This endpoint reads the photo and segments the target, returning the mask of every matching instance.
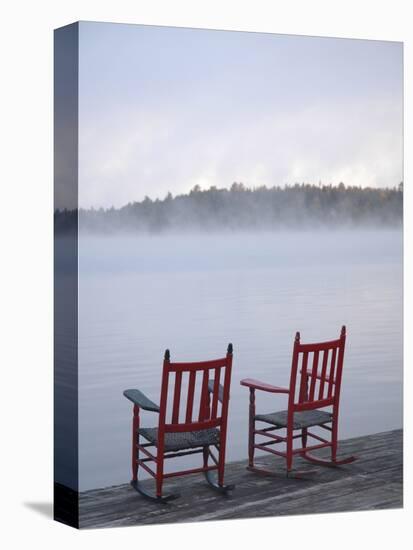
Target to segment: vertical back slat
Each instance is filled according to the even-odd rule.
[[[172,419],[172,423],[174,424],[178,423],[179,419],[180,396],[181,392],[182,375],[182,371],[176,371],[175,378],[174,397],[173,404]]]
[[[198,419],[199,421],[203,421],[207,416],[206,411],[208,404],[208,380],[209,370],[205,369],[203,373],[203,377],[201,393],[200,400],[199,415]]]
[[[168,403],[168,397],[169,375],[170,375],[169,370],[169,362],[166,358],[164,361],[162,378],[161,391],[160,401],[159,424],[160,428],[164,423],[165,425]]]
[[[319,389],[318,398],[319,400],[323,399],[324,393],[325,382],[327,366],[328,361],[329,349],[325,349],[323,353],[322,369],[321,372],[320,377],[321,377]]]
[[[187,397],[186,418],[186,423],[191,422],[192,420],[193,405],[194,399],[195,387],[196,371],[191,371],[189,375],[188,393]]]
[[[337,348],[333,348],[332,356],[329,374],[328,391],[328,397],[329,399],[332,395],[334,378],[335,370],[336,356],[337,352]]]
[[[313,401],[314,399],[315,390],[317,379],[318,364],[319,352],[315,351],[313,355],[313,363],[311,375],[311,381],[309,395],[309,401]]]
[[[213,392],[213,396],[211,414],[211,418],[214,419],[217,417],[218,402],[219,392],[219,388],[220,376],[221,368],[216,368],[215,370],[215,374]]]
[[[301,377],[300,389],[299,398],[299,402],[303,402],[306,401],[307,397],[307,372],[308,356],[308,352],[304,351],[303,354],[302,364]]]

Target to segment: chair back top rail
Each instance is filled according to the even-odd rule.
[[[335,347],[338,348],[342,342],[339,338],[334,340],[326,341],[318,343],[307,343],[303,344],[299,342],[298,346],[299,352],[309,352],[322,351],[331,349]]]
[[[218,359],[201,362],[168,362],[170,372],[182,371],[183,372],[197,371],[199,370],[203,371],[207,368],[209,369],[222,367],[227,365],[227,358],[226,357]]]

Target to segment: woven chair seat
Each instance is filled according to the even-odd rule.
[[[220,436],[219,430],[215,428],[209,428],[204,430],[185,432],[171,432],[165,433],[164,446],[164,451],[176,451],[193,448],[219,444]],[[140,428],[137,432],[151,443],[156,446],[158,445],[158,428]]]
[[[293,423],[293,429],[301,429],[313,426],[327,423],[332,421],[332,414],[324,411],[316,410],[310,410],[306,411],[294,412]],[[287,427],[288,410],[272,413],[256,415],[255,420],[263,421],[274,425],[281,428]]]

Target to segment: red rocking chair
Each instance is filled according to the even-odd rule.
[[[251,379],[242,380],[241,385],[249,387],[250,391],[249,422],[248,469],[255,472],[274,475],[272,471],[254,466],[254,453],[256,448],[286,459],[287,476],[292,475],[299,477],[310,472],[293,472],[293,459],[296,454],[316,465],[337,466],[353,462],[356,457],[337,459],[338,421],[340,393],[346,335],[346,330],[343,325],[339,339],[320,343],[300,344],[300,332],[296,333],[293,350],[292,365],[289,388],[282,388]],[[288,409],[278,412],[257,415],[255,409],[255,390],[288,395]],[[331,449],[331,460],[320,458],[310,452],[328,447]],[[331,433],[330,441],[308,429],[318,427]],[[282,452],[271,447],[280,443],[285,443],[287,452]],[[266,423],[269,427],[257,429],[255,425],[257,421]],[[293,441],[300,438],[302,446],[294,449]],[[316,444],[307,446],[307,440],[310,437],[316,440]],[[285,436],[273,433],[282,429],[286,430]],[[256,443],[255,436],[263,436],[264,440]],[[322,410],[328,407],[331,411]]]
[[[159,407],[137,389],[127,389],[123,393],[133,404],[132,453],[132,477],[131,484],[140,494],[149,499],[164,502],[177,498],[178,494],[162,495],[162,488],[164,479],[176,476],[203,472],[209,485],[218,492],[225,493],[234,487],[230,485],[224,485],[224,475],[227,423],[232,363],[232,344],[229,344],[225,358],[202,362],[188,363],[170,363],[170,351],[166,350],[164,358],[160,402]],[[164,473],[164,463],[165,459],[198,453],[203,453],[203,467],[169,473]],[[158,428],[140,428],[139,409],[159,413]],[[156,480],[156,493],[152,494],[143,489],[138,479],[138,471],[139,465]],[[174,383],[171,402],[171,418],[167,421],[168,391],[172,374]],[[187,375],[187,384],[186,401],[181,402],[181,390],[183,379]],[[147,447],[155,447],[156,455],[149,451]],[[217,458],[210,448],[214,446],[218,453]],[[148,466],[152,461],[155,465],[155,471]],[[140,443],[140,435],[145,439],[146,443]],[[217,470],[217,480],[211,473]],[[207,465],[210,458],[213,464]],[[184,413],[181,420],[180,412]]]

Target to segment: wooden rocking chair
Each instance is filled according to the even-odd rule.
[[[274,475],[272,471],[254,466],[254,453],[256,448],[286,459],[287,476],[302,477],[310,472],[293,472],[293,459],[296,454],[315,464],[334,467],[355,461],[353,456],[337,459],[338,421],[340,393],[346,335],[346,329],[343,325],[339,339],[320,343],[300,344],[300,332],[296,333],[293,350],[292,365],[289,388],[282,388],[251,379],[243,379],[240,384],[250,388],[248,462],[248,469],[255,472]],[[288,410],[265,414],[256,414],[255,405],[255,390],[288,395]],[[328,447],[331,449],[331,460],[315,456],[310,452]],[[308,429],[318,427],[330,432],[331,436],[330,441]],[[271,447],[280,443],[286,443],[286,452],[282,452]],[[256,429],[255,425],[257,421],[265,423],[271,427]],[[301,437],[302,447],[294,448],[293,441]],[[318,443],[307,446],[308,437],[315,439]],[[273,433],[282,429],[286,430],[285,436]],[[263,436],[264,440],[256,443],[255,436]],[[328,407],[330,411],[322,410]]]
[[[224,484],[224,475],[227,423],[232,363],[232,344],[229,344],[225,358],[202,362],[188,363],[171,363],[169,350],[165,351],[160,400],[160,406],[156,405],[137,389],[127,389],[123,393],[133,404],[132,453],[132,477],[131,484],[140,494],[149,499],[164,502],[177,498],[179,494],[162,495],[163,479],[177,476],[203,472],[210,487],[224,494],[234,486]],[[203,453],[203,467],[169,473],[164,473],[164,459],[187,455]],[[154,428],[140,428],[139,409],[159,413],[158,426]],[[139,465],[156,480],[156,493],[152,494],[143,489],[138,479],[138,469]],[[172,373],[174,377],[173,396],[170,421],[167,421],[168,389]],[[186,402],[181,403],[181,390],[183,377],[188,375]],[[199,406],[194,409],[194,398],[198,386]],[[155,472],[149,467],[148,462],[155,462]],[[149,451],[147,447],[155,447],[156,455]],[[214,446],[218,453],[217,458],[210,448]],[[217,480],[211,473],[217,469]],[[184,412],[184,418],[180,421],[180,411]],[[140,443],[140,435],[148,442]],[[213,464],[207,465],[210,457]]]

